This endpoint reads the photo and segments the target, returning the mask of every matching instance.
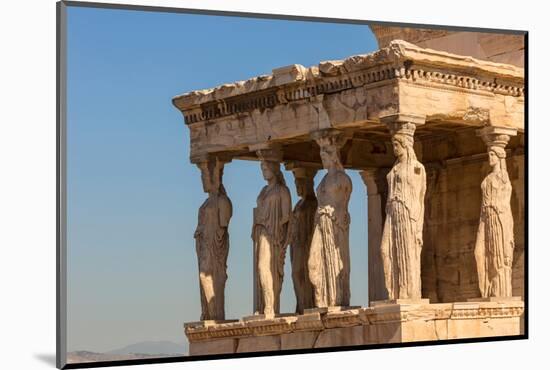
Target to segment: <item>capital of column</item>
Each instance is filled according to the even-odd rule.
[[[228,163],[232,161],[232,157],[231,156],[227,154],[208,153],[204,153],[202,154],[196,155],[190,158],[191,163],[195,164],[199,167],[202,162],[202,164],[207,163],[211,161],[216,161],[220,163],[224,164]]]
[[[311,138],[317,142],[321,146],[322,144],[335,146],[338,149],[342,148],[350,137],[351,137],[351,133],[347,131],[343,131],[331,128],[327,128],[313,132],[310,135]]]
[[[195,163],[201,172],[201,178],[203,186],[203,191],[210,194],[213,193],[217,193],[221,190],[225,195],[225,190],[223,187],[223,173],[225,164],[231,162],[232,158],[226,155],[204,154],[199,156],[193,157],[192,163]]]
[[[321,167],[320,165],[316,163],[297,161],[290,161],[285,163],[285,169],[293,172],[294,178],[313,178]]]
[[[477,136],[480,136],[486,144],[487,148],[496,147],[503,149],[505,148],[509,141],[511,136],[517,136],[517,128],[490,126],[486,126],[476,131]]]
[[[395,126],[410,124],[417,126],[422,125],[426,123],[426,116],[417,114],[405,113],[395,113],[393,114],[389,114],[385,116],[380,116],[380,122],[385,123],[388,127]]]
[[[316,131],[310,134],[310,137],[316,141],[320,148],[320,154],[323,165],[323,168],[327,169],[330,172],[334,170],[343,171],[344,169],[341,157],[341,150],[348,140],[353,134],[349,131],[343,131],[330,128]]]
[[[414,144],[414,134],[417,126],[425,124],[425,116],[400,113],[394,114],[380,117],[380,121],[386,124],[389,130],[392,137],[401,136],[412,145]]]
[[[282,162],[283,158],[283,152],[282,148],[280,144],[272,143],[263,143],[260,144],[249,146],[249,150],[255,151],[257,155],[261,161],[276,162]]]

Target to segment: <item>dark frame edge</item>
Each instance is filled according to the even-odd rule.
[[[526,338],[529,338],[529,32],[525,32],[523,38],[524,42],[523,57],[523,73],[525,88],[523,121],[524,133],[524,139],[525,161],[523,169],[523,173],[524,199],[523,198],[525,221],[524,219],[523,242],[523,299],[525,306],[523,316],[523,332]]]
[[[56,368],[63,369],[67,363],[67,290],[66,227],[66,105],[67,49],[67,4],[63,1],[58,1],[56,5],[56,230],[56,357]]]

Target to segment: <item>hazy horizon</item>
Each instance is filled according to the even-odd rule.
[[[173,97],[183,93],[270,73],[272,69],[290,64],[317,65],[320,61],[339,59],[376,50],[376,41],[368,26],[104,9],[83,8],[68,6],[67,178],[68,228],[68,351],[81,350],[104,352],[146,341],[186,342],[182,323],[200,319],[200,303],[197,263],[193,234],[196,226],[198,209],[206,197],[202,190],[199,169],[189,162],[189,133],[182,116],[170,102]],[[226,318],[239,318],[252,313],[252,210],[264,182],[258,162],[234,160],[224,168],[224,184],[234,208],[229,230],[230,238],[226,292]],[[350,205],[351,305],[368,304],[366,190],[357,171],[346,171],[354,182]],[[288,251],[280,306],[282,312],[294,312],[295,302]],[[292,174],[282,168],[295,205],[297,199]],[[320,170],[315,179],[316,186],[325,172]]]

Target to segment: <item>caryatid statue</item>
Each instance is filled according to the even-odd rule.
[[[201,320],[225,320],[224,301],[224,291],[227,278],[227,261],[229,246],[228,226],[232,215],[232,204],[225,191],[222,181],[224,162],[215,157],[209,157],[197,163],[201,171],[201,177],[204,191],[208,193],[208,197],[200,207],[198,215],[198,224],[194,236],[196,243],[196,250],[198,258],[201,304],[202,309]]]
[[[317,188],[317,194],[318,206],[314,221],[314,232],[312,238],[308,262],[309,276],[314,288],[314,295],[315,307],[342,306],[349,306],[350,296],[350,271],[349,232],[350,216],[348,212],[348,205],[352,189],[352,184],[351,180],[344,170],[340,157],[340,150],[346,141],[346,137],[341,133],[331,130],[325,130],[317,133],[314,137],[319,146],[322,163],[327,172]]]
[[[291,163],[286,167],[291,169],[294,175],[297,194],[301,199],[296,204],[292,212],[291,227],[289,235],[290,257],[292,268],[292,277],[296,300],[296,313],[303,314],[305,308],[314,308],[314,297],[313,286],[309,278],[308,260],[313,231],[314,222],[318,204],[314,188],[314,178],[318,168],[297,164]]]
[[[423,242],[424,201],[426,189],[426,175],[424,166],[418,161],[413,148],[415,127],[414,123],[393,122],[389,124],[391,135],[391,141],[396,161],[387,176],[388,188],[386,207],[386,215],[381,242],[381,254],[384,271],[385,284],[388,294],[388,299],[409,299],[416,300],[421,299],[421,253]]]
[[[254,210],[253,219],[252,237],[254,246],[254,265],[255,271],[254,308],[255,314],[264,314],[269,316],[280,313],[280,295],[282,286],[284,270],[284,263],[292,208],[290,192],[286,184],[280,168],[280,162],[282,158],[282,152],[276,148],[258,150],[257,153],[261,160],[261,166],[262,174],[267,183],[261,191],[257,199],[257,206]]]
[[[483,137],[487,147],[491,172],[486,176],[481,185],[482,194],[480,219],[474,251],[478,273],[479,287],[482,297],[512,297],[512,267],[514,247],[513,218],[510,204],[512,192],[512,186],[507,172],[505,147],[509,140],[511,135],[515,135],[516,131],[512,129],[503,129],[488,127],[477,132]]]

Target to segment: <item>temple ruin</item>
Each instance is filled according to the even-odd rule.
[[[297,64],[274,69],[271,74],[174,97],[173,103],[182,113],[190,134],[190,161],[199,167],[208,199],[203,203],[195,236],[199,261],[202,309],[201,321],[184,324],[192,355],[310,348],[523,334],[524,299],[524,99],[523,36],[371,26],[381,48],[377,51],[336,61],[325,61],[308,68]],[[251,316],[227,319],[224,313],[225,264],[228,246],[227,228],[232,215],[231,202],[223,186],[223,164],[238,160],[258,161],[267,186],[258,190],[251,245],[254,256],[254,305]],[[360,171],[368,202],[368,307],[350,307],[349,276],[348,204],[350,191],[348,171]],[[281,252],[290,244],[294,287],[297,299],[296,312],[282,313],[279,308],[282,263]],[[290,199],[289,186],[281,178],[284,170],[293,172],[300,200]],[[313,189],[313,176],[320,169],[328,170],[317,189]]]

